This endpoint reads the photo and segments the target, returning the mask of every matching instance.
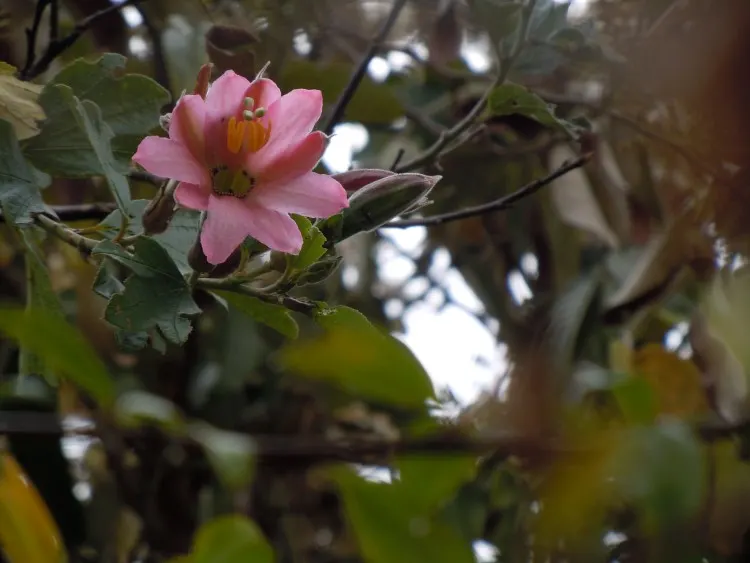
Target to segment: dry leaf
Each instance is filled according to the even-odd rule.
[[[0,60],[0,119],[4,119],[11,124],[19,140],[27,139],[39,133],[37,122],[45,118],[45,113],[37,101],[43,86],[19,80],[14,75],[16,68]]]

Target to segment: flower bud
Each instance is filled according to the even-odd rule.
[[[363,231],[372,231],[383,225],[395,217],[410,209],[423,200],[441,178],[441,176],[428,176],[416,173],[406,173],[387,176],[370,184],[356,192],[349,198],[349,207],[343,210],[343,226],[340,241]]]
[[[352,193],[374,182],[383,178],[395,175],[396,173],[389,170],[373,169],[356,169],[332,175],[332,178],[338,181],[348,193]]]
[[[153,199],[149,203],[144,211],[142,218],[142,223],[145,234],[150,235],[163,233],[167,229],[170,222],[176,211],[174,199],[171,195],[165,193],[165,189],[161,188]]]
[[[219,278],[225,277],[236,271],[240,264],[241,260],[241,248],[239,247],[228,257],[226,261],[218,265],[214,265],[208,262],[201,245],[200,239],[197,239],[188,253],[187,258],[188,263],[192,269],[198,272],[208,274],[212,277]]]

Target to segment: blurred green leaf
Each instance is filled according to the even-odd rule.
[[[417,561],[429,561],[433,563],[471,563],[475,561],[470,541],[465,539],[442,519],[425,512],[423,507],[416,507],[410,502],[411,496],[405,484],[389,484],[368,482],[358,476],[350,468],[338,467],[331,473],[337,484],[343,500],[346,515],[357,539],[365,560],[369,563],[413,563]]]
[[[639,504],[644,528],[650,533],[656,533],[680,522],[685,522],[696,515],[702,503],[705,480],[705,464],[700,444],[688,425],[677,421],[667,421],[655,426],[632,428],[630,439],[624,443],[621,461],[624,494]]]
[[[649,384],[645,379],[637,377],[628,377],[623,380],[613,385],[611,390],[619,408],[628,423],[633,424],[648,424],[654,422],[657,412],[657,401],[653,390]]]
[[[405,345],[393,337],[378,330],[360,313],[346,307],[318,310],[315,316],[317,322],[325,329],[325,333],[317,338],[287,346],[280,354],[281,363],[285,368],[302,376],[321,380],[335,385],[353,394],[391,405],[416,408],[424,405],[426,400],[434,397],[434,390],[429,377],[419,362]]]
[[[330,105],[335,102],[350,80],[352,70],[349,64],[336,63],[322,64],[299,59],[286,62],[278,81],[281,91],[288,91],[297,88],[317,89],[322,91],[325,103]],[[374,82],[369,76],[365,76],[348,106],[344,118],[348,121],[354,121],[369,124],[389,124],[404,114],[399,101],[389,86]]]
[[[186,316],[199,314],[201,311],[193,300],[190,288],[165,249],[158,242],[146,237],[141,237],[134,244],[134,254],[130,254],[118,245],[109,241],[102,241],[91,253],[108,256],[127,267],[134,273],[125,282],[124,291],[112,297],[105,311],[105,320],[116,326],[131,332],[147,331],[157,326],[166,339],[179,345],[186,341],[191,329],[190,322]]]
[[[572,126],[555,116],[553,107],[548,104],[541,98],[526,87],[513,83],[508,82],[495,88],[488,99],[488,109],[490,114],[494,116],[503,116],[517,114],[530,118],[545,126],[574,134]]]
[[[511,0],[476,0],[473,3],[473,8],[476,13],[479,22],[483,24],[495,44],[498,45],[516,31],[519,25],[523,6],[519,3]]]
[[[45,310],[30,309],[0,308],[0,331],[17,342],[22,347],[26,347],[38,357],[49,368],[82,388],[103,406],[109,405],[114,397],[114,384],[104,364],[78,330],[58,316]]]
[[[125,210],[129,220],[126,236],[134,236],[138,234],[142,231],[141,218],[145,209],[150,200],[142,199],[131,201]],[[121,227],[123,214],[118,208],[105,217],[99,224],[101,234],[107,238],[112,239],[119,233]]]
[[[43,310],[64,320],[65,316],[59,301],[53,289],[44,257],[37,237],[36,226],[24,226],[15,229],[24,246],[27,277],[27,308]],[[44,360],[32,353],[27,349],[22,349],[19,361],[19,373],[26,375],[34,373],[42,375],[52,375],[44,364]]]
[[[296,322],[285,307],[265,302],[252,296],[242,295],[228,291],[217,291],[212,292],[222,298],[233,307],[260,323],[264,324],[276,330],[285,336],[291,339],[297,338],[299,332],[299,328]]]
[[[401,482],[405,485],[404,492],[408,493],[410,502],[416,507],[421,507],[428,512],[453,499],[460,486],[468,482],[476,475],[477,467],[476,457],[472,455],[437,455],[420,456],[400,456],[397,463]]]
[[[127,180],[123,173],[127,170],[115,161],[111,146],[113,132],[104,120],[100,108],[90,100],[79,100],[69,86],[58,84],[48,84],[42,93],[40,100],[48,116],[39,135],[29,140],[24,149],[26,156],[40,169],[51,174],[64,177],[83,177],[95,175],[104,175],[114,199],[121,210],[127,209],[130,202],[130,188]]]
[[[245,490],[253,479],[256,450],[255,442],[249,436],[235,432],[225,431],[204,423],[191,423],[188,429],[188,433],[191,438],[203,446],[208,459],[217,475],[224,486],[232,490]]]
[[[23,156],[11,124],[4,120],[0,120],[0,154],[4,155],[0,161],[0,206],[4,216],[17,224],[31,222],[31,214],[44,211],[44,206],[39,189],[47,186],[50,182],[49,176],[39,172],[30,166]]]
[[[120,424],[130,427],[137,427],[143,425],[153,425],[170,432],[181,432],[185,427],[185,422],[178,408],[169,400],[157,395],[143,391],[128,391],[119,396],[115,404],[115,415]]]
[[[201,527],[196,534],[190,559],[191,563],[273,563],[275,559],[272,549],[255,523],[243,516],[237,515],[225,515],[214,519]]]

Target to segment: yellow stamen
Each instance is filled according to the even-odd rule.
[[[234,117],[230,117],[227,129],[227,148],[234,154],[239,153],[242,148],[248,121],[239,121]]]
[[[270,137],[271,131],[271,123],[269,122],[267,127],[263,126],[258,120],[246,122],[247,126],[245,131],[246,135],[247,143],[246,147],[249,152],[253,153],[258,151],[266,145]]]

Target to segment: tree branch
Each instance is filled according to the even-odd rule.
[[[449,213],[423,218],[401,220],[385,224],[380,229],[395,228],[401,229],[416,226],[429,227],[510,208],[519,201],[533,194],[553,181],[573,170],[582,166],[591,158],[591,154],[587,153],[565,163],[560,167],[544,177],[533,181],[514,192],[497,200],[484,204]]]
[[[41,12],[50,0],[39,0],[37,7],[37,12],[31,29],[27,30],[27,36],[28,44],[26,65],[20,74],[21,80],[30,80],[42,74],[57,57],[69,48],[88,30],[100,19],[127,6],[138,4],[146,0],[125,0],[119,4],[115,4],[94,13],[77,23],[72,32],[61,39],[50,41],[41,57],[35,62],[34,46],[36,42],[39,25],[37,17],[41,18]],[[43,5],[40,11],[39,5]]]
[[[378,51],[380,45],[387,36],[397,19],[399,14],[405,5],[407,0],[395,0],[391,11],[378,32],[371,42],[369,47],[358,65],[355,69],[349,81],[340,96],[323,130],[326,135],[330,135],[333,131],[335,127],[343,117],[346,109],[365,75],[370,62]]]

